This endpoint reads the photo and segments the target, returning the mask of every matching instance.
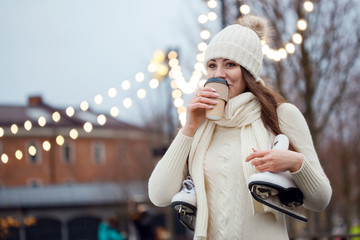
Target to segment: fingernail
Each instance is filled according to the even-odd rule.
[[[212,91],[216,92],[216,89],[215,88],[211,88]]]

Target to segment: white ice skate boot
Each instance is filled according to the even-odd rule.
[[[171,205],[178,213],[179,217],[179,221],[186,227],[190,230],[193,231],[195,226],[196,210],[197,210],[196,205],[196,196],[195,187],[193,182],[190,176],[188,176],[183,182],[182,184],[183,186],[182,190],[178,193],[172,198]]]
[[[249,189],[254,199],[268,206],[286,214],[297,219],[307,222],[307,218],[302,214],[297,211],[297,207],[301,206],[303,203],[303,194],[296,185],[289,171],[284,172],[275,173],[269,172],[263,172],[255,174],[249,177],[248,184]],[[288,150],[289,144],[289,139],[284,134],[280,134],[275,137],[273,149]]]

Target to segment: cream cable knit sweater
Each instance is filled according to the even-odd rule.
[[[293,105],[286,103],[278,106],[278,114],[282,131],[286,134],[294,145],[304,156],[304,161],[301,169],[297,172],[292,174],[295,181],[298,186],[304,194],[304,206],[310,210],[319,211],[326,207],[331,198],[331,188],[328,180],[323,171],[314,148],[309,130],[305,120],[299,110]],[[162,159],[155,168],[149,180],[149,196],[151,201],[158,206],[166,206],[170,204],[172,198],[179,190],[183,179],[187,172],[186,160],[193,143],[193,138],[188,137],[179,132],[168,150]],[[198,211],[195,239],[206,239],[206,234],[208,226],[208,215],[207,204],[203,202],[199,207],[205,204],[205,210]],[[200,179],[204,179],[203,167],[199,164],[196,168],[197,171],[192,171],[192,164],[190,164],[190,171],[193,177]],[[205,185],[195,183],[197,189],[198,199],[206,199]],[[255,228],[251,228],[254,230],[249,233],[249,236],[254,236],[254,240],[260,234]],[[250,192],[246,191],[243,196],[248,196]],[[286,228],[284,224],[280,224],[284,227],[282,228],[286,233]],[[263,229],[264,232],[269,232],[270,229]],[[264,225],[271,228],[272,224]],[[244,218],[250,218],[255,215],[248,216]],[[199,167],[203,171],[198,171]]]

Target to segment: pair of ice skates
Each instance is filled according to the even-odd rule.
[[[303,195],[296,185],[290,173],[288,171],[279,173],[265,172],[257,173],[250,176],[248,180],[248,187],[254,199],[263,204],[297,219],[307,222],[307,218],[296,209],[303,204]],[[194,230],[196,214],[196,193],[194,184],[191,178],[187,177],[184,181],[182,190],[173,197],[171,204],[174,209],[178,212],[180,222],[190,230]],[[274,140],[273,149],[288,150],[289,146],[289,139],[284,134],[278,134]]]

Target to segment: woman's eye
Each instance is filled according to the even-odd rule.
[[[232,62],[229,62],[227,63],[226,64],[227,67],[232,67],[236,66],[236,64]]]
[[[214,68],[215,66],[215,64],[211,63],[208,65],[208,68]]]

